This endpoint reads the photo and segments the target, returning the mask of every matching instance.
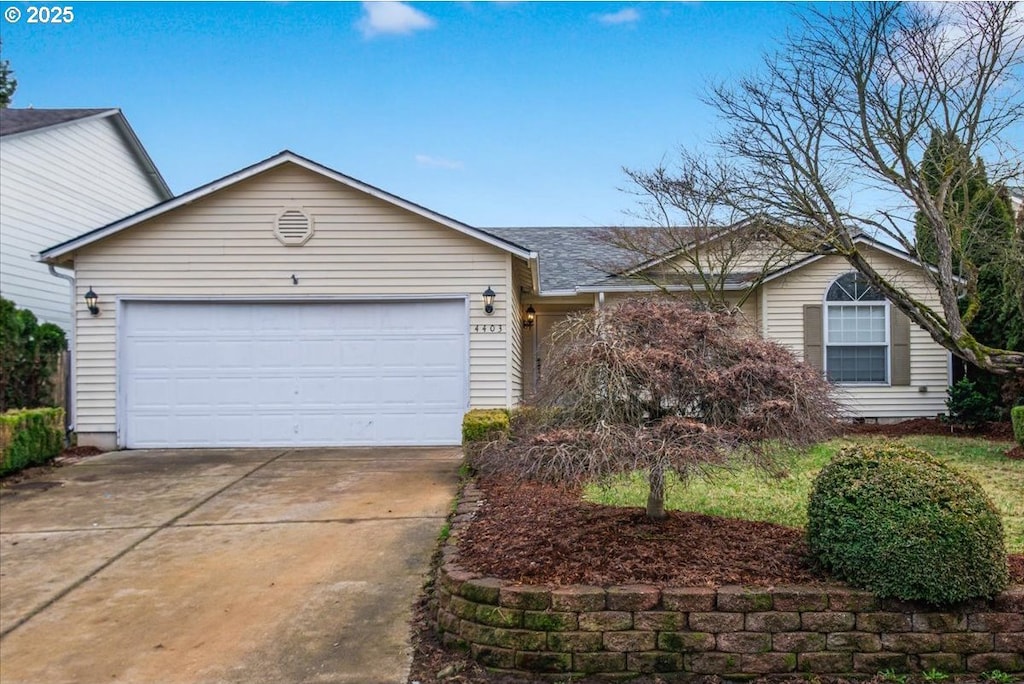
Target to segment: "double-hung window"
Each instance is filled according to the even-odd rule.
[[[826,346],[825,367],[828,380],[839,383],[887,383],[889,375],[889,336],[888,305],[884,296],[859,273],[851,272],[838,277],[831,285],[826,293],[825,338]]]

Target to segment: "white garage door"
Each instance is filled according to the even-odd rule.
[[[128,448],[179,446],[306,446],[456,444],[460,438],[460,421],[468,403],[467,328],[465,301],[433,300],[410,302],[276,303],[126,302],[124,309],[119,370],[123,441]]]

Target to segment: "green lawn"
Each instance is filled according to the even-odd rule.
[[[778,463],[787,474],[777,477],[752,469],[719,472],[707,480],[694,480],[684,487],[674,480],[669,485],[666,501],[666,508],[753,520],[767,521],[800,528],[806,526],[806,504],[812,482],[818,471],[844,445],[873,438],[864,438],[839,439],[818,445],[805,452],[793,454]],[[1012,553],[1024,553],[1024,461],[1013,461],[1002,456],[1011,444],[976,439],[935,436],[906,437],[899,440],[927,451],[956,469],[976,479],[983,487],[1002,514],[1008,550]],[[585,499],[603,504],[640,507],[646,504],[646,478],[638,473],[618,478],[607,486],[591,486],[586,489]]]

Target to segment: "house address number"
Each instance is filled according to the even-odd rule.
[[[503,333],[504,324],[475,324],[473,327],[473,331],[479,333]]]

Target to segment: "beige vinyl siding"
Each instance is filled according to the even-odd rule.
[[[851,416],[871,418],[894,418],[935,415],[944,412],[948,381],[948,353],[921,328],[911,323],[910,338],[910,386],[855,385],[837,385],[837,395]],[[804,340],[803,321],[803,305],[823,303],[826,290],[835,277],[850,270],[849,264],[839,256],[829,256],[818,260],[766,284],[767,336],[784,344],[802,357]],[[902,260],[870,247],[863,247],[864,252],[870,262],[884,274],[908,289],[915,297],[930,305],[939,307],[937,295],[923,272]]]
[[[759,320],[759,303],[757,294],[756,292],[749,296],[740,308],[740,312],[752,325],[756,325]],[[608,293],[605,298],[606,305],[610,306],[620,302],[627,298],[639,296],[635,294],[623,293]],[[736,306],[741,294],[739,292],[734,295],[730,293],[725,300],[732,306]],[[684,300],[692,296],[689,293],[678,293],[674,295]],[[640,296],[652,296],[649,292]]]
[[[500,333],[474,331],[474,326],[504,323],[518,316],[508,292],[510,261],[506,252],[291,164],[285,164],[87,247],[75,256],[79,300],[91,285],[100,297],[101,316],[92,318],[83,306],[76,308],[79,326],[77,399],[79,432],[112,433],[116,423],[116,299],[120,297],[203,298],[308,298],[452,296],[468,298],[470,321],[470,407],[479,408],[503,407],[509,405],[508,326]],[[273,236],[273,222],[284,208],[299,208],[313,218],[315,235],[302,246],[284,246]],[[489,285],[497,292],[494,315],[484,314],[481,294]]]
[[[510,405],[515,406],[523,402],[524,370],[524,329],[522,323],[527,304],[524,303],[521,293],[530,290],[531,278],[528,262],[509,254],[509,278],[508,287],[510,304],[508,321],[509,359],[508,369],[509,373]]]
[[[794,262],[804,255],[798,254],[774,238],[750,241],[744,241],[746,249],[739,253],[732,255],[732,251],[741,248],[729,243],[727,236],[722,243],[716,240],[705,247],[701,254],[700,261],[702,269],[709,273],[717,273],[723,261],[727,261],[731,273],[760,272],[765,269],[774,271]],[[665,274],[694,272],[696,268],[689,260],[678,257],[651,268],[651,272]]]
[[[51,276],[46,265],[35,262],[34,255],[56,244],[150,206],[163,199],[121,137],[111,117],[86,120],[44,130],[0,138],[0,293],[21,307],[31,309],[39,319],[57,324],[70,331],[70,288],[67,282]]]

